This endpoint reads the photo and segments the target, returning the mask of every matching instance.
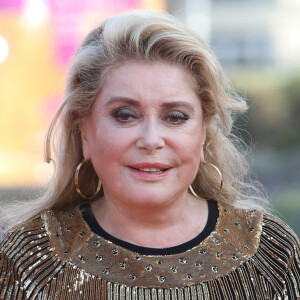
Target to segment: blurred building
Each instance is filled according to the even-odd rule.
[[[181,19],[210,43],[221,62],[224,67],[245,66],[262,67],[271,65],[281,67],[295,67],[300,66],[300,60],[299,56],[300,50],[300,5],[300,0],[201,0],[197,1],[193,0],[169,0],[169,11]]]

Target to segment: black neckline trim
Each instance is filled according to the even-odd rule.
[[[178,254],[186,251],[198,245],[210,235],[215,229],[219,215],[219,212],[217,202],[213,200],[207,200],[208,204],[208,220],[202,232],[194,238],[182,244],[175,246],[167,248],[152,248],[140,246],[124,241],[115,237],[111,235],[102,228],[98,223],[92,212],[91,208],[89,203],[82,204],[80,208],[83,218],[90,228],[92,232],[105,239],[110,241],[115,244],[134,252],[138,253],[142,255],[169,255]]]

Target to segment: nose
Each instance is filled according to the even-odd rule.
[[[136,144],[139,149],[144,149],[150,151],[152,151],[156,149],[161,149],[165,146],[165,142],[158,124],[156,124],[155,120],[145,120],[142,125],[141,128],[141,132]]]

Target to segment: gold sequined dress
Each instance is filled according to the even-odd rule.
[[[218,203],[218,217],[213,230],[198,244],[183,251],[164,252],[162,248],[155,255],[155,249],[147,248],[149,253],[140,253],[113,241],[95,233],[84,219],[80,206],[67,211],[44,211],[7,232],[0,244],[0,299],[50,299],[71,299],[125,299],[148,300],[231,299],[300,299],[300,277],[299,240],[286,224],[274,216],[262,212],[238,209]]]

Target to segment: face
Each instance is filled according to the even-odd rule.
[[[138,62],[129,62],[113,69],[107,74],[100,93],[95,101],[92,112],[81,124],[84,155],[86,159],[91,159],[95,170],[103,185],[104,191],[104,197],[125,202],[134,205],[157,205],[166,204],[185,195],[188,187],[194,180],[200,163],[203,159],[203,146],[205,138],[205,125],[203,121],[201,104],[192,87],[192,81],[189,74],[180,67],[161,62],[150,63]]]

